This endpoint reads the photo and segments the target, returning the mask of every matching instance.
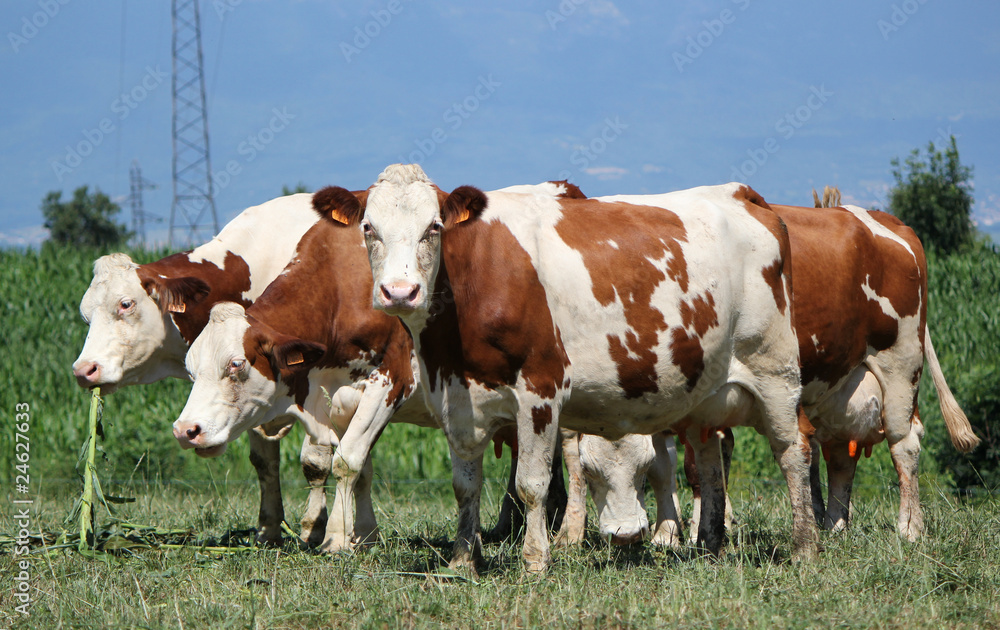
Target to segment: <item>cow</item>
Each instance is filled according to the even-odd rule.
[[[171,255],[153,263],[138,265],[123,253],[100,257],[95,263],[93,280],[81,301],[80,311],[89,328],[84,346],[72,369],[79,385],[86,388],[100,387],[104,395],[121,387],[155,382],[167,377],[188,378],[184,362],[187,349],[207,323],[212,305],[224,300],[234,300],[249,306],[290,260],[302,235],[319,220],[311,206],[312,194],[297,194],[283,197],[247,209],[231,221],[211,241],[188,252]],[[289,426],[274,427],[270,438],[263,431],[250,434],[250,460],[257,472],[261,490],[258,539],[260,543],[277,543],[282,539],[281,524],[284,518],[278,467],[278,443],[272,438],[286,434]],[[304,515],[302,536],[308,541],[313,523],[325,519],[325,486],[332,449],[329,435],[314,442],[308,439],[302,444],[302,466],[311,486],[309,506]]]
[[[791,323],[788,244],[784,226],[755,191],[737,184],[695,189],[667,201],[645,196],[638,206],[627,197],[596,199],[556,199],[483,192],[467,185],[446,193],[437,188],[417,165],[390,165],[356,202],[331,207],[327,219],[348,226],[362,225],[373,281],[372,306],[400,318],[412,335],[419,362],[421,387],[451,446],[460,519],[451,565],[473,569],[481,550],[477,513],[467,508],[478,502],[484,450],[496,428],[516,423],[519,453],[517,490],[527,509],[523,555],[528,571],[545,571],[551,559],[543,513],[558,426],[612,438],[668,430],[710,434],[709,427],[750,424],[766,435],[787,482],[793,511],[794,556],[803,560],[817,554],[818,533],[809,508],[809,440],[800,428],[798,350]],[[719,553],[722,540],[722,479],[718,441],[709,435],[697,453],[705,492],[700,544],[711,553]]]
[[[848,525],[851,491],[857,462],[862,452],[870,454],[873,445],[886,440],[900,481],[900,506],[896,529],[907,539],[914,542],[923,533],[923,518],[919,500],[917,466],[923,429],[916,403],[921,373],[926,359],[952,443],[961,453],[971,451],[979,442],[943,376],[926,323],[927,271],[923,249],[915,233],[890,214],[849,206],[818,209],[770,204],[788,228],[794,272],[792,279],[792,305],[801,361],[804,410],[814,430],[814,469],[811,481],[815,517],[827,530],[840,531]],[[610,483],[616,503],[606,518],[598,502],[602,530],[616,527],[622,537],[635,533],[626,526],[646,517],[640,501],[627,501],[636,493],[626,480],[641,481],[651,444],[635,445]],[[581,443],[581,456],[589,477],[600,476],[601,443]],[[824,507],[818,476],[818,452],[827,460],[829,498]],[[696,472],[691,457],[685,457],[685,471],[698,499]],[[658,503],[668,501],[657,487]],[[731,453],[732,432],[726,438]],[[599,452],[588,456],[588,448]]]
[[[378,539],[378,528],[370,498],[371,448],[389,421],[406,422],[426,427],[438,426],[420,396],[413,396],[418,376],[410,335],[399,319],[370,308],[371,279],[365,246],[360,231],[343,230],[324,220],[310,228],[300,241],[293,261],[250,307],[224,301],[213,306],[209,321],[186,354],[186,368],[194,382],[188,401],[174,425],[174,435],[183,448],[193,448],[205,456],[219,455],[240,433],[287,416],[300,421],[308,434],[317,440],[332,428],[339,445],[330,465],[338,484],[320,550],[330,553],[370,544]],[[329,187],[317,192],[312,202],[320,215],[346,203],[358,204],[355,197],[343,188]],[[536,186],[510,188],[520,194],[557,195],[575,194],[565,183],[549,182]]]

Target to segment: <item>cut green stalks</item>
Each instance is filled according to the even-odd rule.
[[[92,397],[89,418],[88,441],[88,449],[84,472],[84,487],[80,509],[80,536],[78,544],[78,551],[83,552],[93,548],[95,541],[94,530],[94,478],[96,474],[95,457],[96,459],[97,427],[102,414],[102,404],[99,387],[94,387]]]

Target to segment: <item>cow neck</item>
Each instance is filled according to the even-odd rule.
[[[250,305],[250,301],[244,298],[243,293],[250,288],[250,270],[245,260],[232,252],[227,252],[221,268],[215,263],[203,258],[198,262],[192,262],[189,256],[194,256],[194,252],[184,252],[172,255],[158,261],[140,266],[144,273],[154,278],[162,276],[168,278],[196,277],[205,282],[210,288],[209,294],[197,304],[189,304],[183,313],[172,313],[171,320],[187,345],[191,344],[207,324],[212,306],[219,302],[226,301],[238,302],[245,307]]]
[[[441,260],[430,313],[421,329],[418,322],[405,321],[417,344],[423,377],[431,392],[450,379],[457,379],[467,387],[472,380],[490,389],[515,385],[520,376],[537,385],[539,395],[549,399],[555,394],[548,385],[562,383],[568,363],[548,308],[544,290],[529,256],[507,226],[497,220],[488,222],[474,220],[449,229],[442,238]]]
[[[409,337],[396,319],[373,309],[371,303],[372,277],[365,247],[359,230],[335,226],[329,222],[322,221],[314,225],[301,239],[296,257],[247,311],[248,315],[280,333],[327,346],[327,351],[317,367],[344,367],[362,357],[377,365],[387,352],[403,353],[408,364],[410,351]]]

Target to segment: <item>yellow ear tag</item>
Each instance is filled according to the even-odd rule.
[[[330,211],[330,215],[332,219],[345,225],[349,225],[350,223],[348,219],[336,208],[335,208]]]
[[[286,362],[288,366],[304,363],[303,355],[299,352],[293,352],[288,355]]]
[[[182,313],[186,312],[186,304],[182,302],[178,304],[170,304],[166,307],[168,312],[178,313]]]

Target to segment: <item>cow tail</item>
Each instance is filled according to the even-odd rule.
[[[929,367],[932,379],[938,394],[942,414],[951,440],[956,449],[964,454],[971,451],[980,443],[980,439],[975,435],[968,419],[958,404],[945,379],[931,341],[929,326],[926,326],[924,336],[924,354]]]

